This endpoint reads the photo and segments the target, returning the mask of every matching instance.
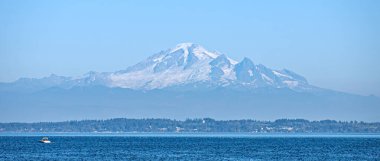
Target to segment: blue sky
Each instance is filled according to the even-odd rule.
[[[123,69],[140,61],[153,54],[182,42],[192,42],[200,44],[209,50],[216,50],[225,54],[232,58],[240,61],[244,57],[249,57],[257,64],[262,64],[275,69],[287,68],[306,77],[310,83],[322,87],[342,91],[366,95],[373,94],[380,96],[380,22],[380,1],[375,0],[355,1],[346,0],[292,1],[231,1],[204,1],[200,0],[184,1],[146,1],[142,0],[134,1],[95,1],[90,0],[56,1],[42,1],[38,0],[22,1],[0,1],[0,82],[6,82],[13,81],[21,77],[40,77],[47,76],[53,73],[66,76],[77,76],[90,71],[114,71]]]

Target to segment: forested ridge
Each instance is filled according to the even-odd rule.
[[[0,132],[241,132],[264,133],[380,133],[380,123],[370,123],[354,121],[345,122],[332,120],[310,121],[302,119],[281,119],[273,121],[241,120],[215,120],[210,118],[181,120],[163,119],[138,119],[116,118],[115,119],[101,120],[89,120],[75,121],[53,122],[23,123],[0,123]]]

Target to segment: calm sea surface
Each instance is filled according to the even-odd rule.
[[[62,136],[56,135],[48,135],[50,140],[54,143],[48,144],[43,144],[38,142],[42,136],[6,136],[4,135],[0,137],[0,160],[14,161],[21,160],[126,160],[380,160],[380,137],[376,136],[317,136],[319,135],[309,136],[298,135],[292,136],[255,136],[205,135],[141,135],[108,135],[110,136],[88,135],[77,136],[71,135]]]

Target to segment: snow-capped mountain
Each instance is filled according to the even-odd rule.
[[[274,70],[266,67],[260,64],[256,65],[248,57],[239,62],[232,59],[223,54],[209,51],[199,45],[191,43],[183,43],[177,45],[173,48],[155,54],[137,64],[120,71],[105,73],[89,72],[80,77],[61,77],[54,75],[40,79],[38,79],[48,86],[58,86],[66,88],[76,86],[101,85],[109,87],[117,87],[135,89],[145,89],[143,90],[160,89],[176,86],[204,84],[214,87],[223,87],[238,86],[246,88],[268,87],[281,88],[289,88],[295,90],[309,90],[315,88],[309,84],[305,78],[289,70]],[[37,81],[35,79],[30,81]]]
[[[109,86],[136,89],[158,89],[178,85],[205,83],[222,86],[237,85],[242,85],[248,87],[262,87],[269,86],[278,88],[305,89],[312,88],[308,84],[305,78],[288,70],[273,70],[262,65],[255,65],[249,58],[244,58],[240,63],[232,59],[223,54],[209,51],[199,45],[190,43],[182,43],[171,49],[158,53],[139,63],[125,70],[109,74],[108,78]]]
[[[376,97],[369,97],[350,94],[320,88],[309,85],[305,78],[289,70],[274,70],[260,64],[255,64],[250,58],[245,58],[239,62],[234,60],[223,54],[209,51],[199,45],[188,43],[184,43],[153,55],[137,64],[116,72],[89,72],[78,77],[67,77],[52,75],[40,79],[30,78],[23,78],[11,83],[0,83],[0,121],[61,121],[65,120],[90,118],[94,119],[120,117],[145,118],[167,118],[180,119],[206,117],[210,117],[218,119],[240,119],[245,118],[267,120],[282,118],[326,119],[379,121],[378,113],[380,113],[380,99]]]

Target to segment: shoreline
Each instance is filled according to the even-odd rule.
[[[211,133],[205,132],[200,133],[182,132],[165,133],[151,132],[43,132],[45,133],[37,132],[0,132],[0,137],[12,136],[16,137],[18,136],[22,137],[44,136],[72,137],[220,137],[225,138],[223,137],[242,138],[264,138],[268,137],[269,138],[273,137],[280,138],[334,138],[338,137],[345,138],[380,138],[380,133],[235,133],[213,132],[209,132]]]

